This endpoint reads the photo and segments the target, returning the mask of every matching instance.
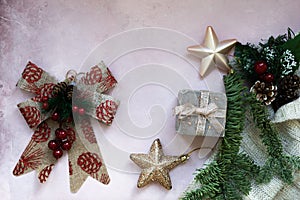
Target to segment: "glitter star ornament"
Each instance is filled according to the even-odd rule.
[[[229,72],[231,68],[229,67],[228,62],[227,56],[226,56],[231,50],[234,46],[237,41],[236,39],[232,39],[224,40],[220,42],[219,41],[216,34],[211,26],[208,26],[206,30],[205,39],[204,38],[204,43],[200,45],[192,46],[188,47],[187,50],[194,55],[202,59],[201,61],[200,74],[202,78],[207,72],[209,70],[216,66],[220,69],[224,71]]]
[[[151,182],[157,181],[164,187],[169,190],[172,189],[172,185],[171,180],[169,175],[169,171],[177,166],[182,163],[189,159],[189,154],[178,156],[165,156],[163,152],[161,143],[159,139],[155,139],[150,148],[149,154],[131,154],[130,159],[142,169],[141,173],[138,180],[137,187],[139,188],[143,187]]]

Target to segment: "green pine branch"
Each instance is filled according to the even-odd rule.
[[[260,102],[256,100],[255,96],[251,94],[249,97],[249,102],[250,110],[252,114],[253,120],[258,128],[259,128],[261,132],[260,136],[262,140],[262,142],[266,147],[268,155],[268,158],[265,163],[257,178],[257,183],[267,183],[271,180],[273,176],[277,176],[285,182],[291,184],[293,180],[293,174],[295,170],[299,169],[300,161],[299,157],[292,156],[288,156],[284,154],[282,144],[279,138],[279,134],[277,129],[272,125],[268,116],[267,110],[265,106],[263,106]]]
[[[235,47],[234,59],[231,64],[235,67],[235,70],[239,70],[239,72],[244,74],[245,77],[247,77],[249,83],[253,84],[257,80],[261,79],[260,75],[255,73],[254,66],[257,61],[262,61],[266,62],[268,66],[267,73],[270,73],[274,75],[274,83],[277,84],[281,77],[289,73],[294,73],[298,69],[300,60],[300,47],[299,49],[300,41],[300,34],[294,37],[294,33],[289,28],[287,34],[279,35],[276,37],[271,36],[266,40],[262,40],[258,45],[254,45],[249,43],[245,44],[237,43]],[[285,52],[286,50],[290,50],[295,58],[296,64],[294,63],[291,67],[290,72],[286,72],[287,64],[286,62],[284,65],[282,59],[286,57]],[[292,61],[291,59],[289,65],[291,65]]]
[[[230,199],[234,200],[241,199],[251,191],[251,184],[254,180],[258,183],[268,183],[275,175],[287,183],[291,183],[293,179],[293,174],[296,170],[300,170],[300,156],[289,156],[284,154],[282,144],[279,138],[278,132],[271,123],[266,109],[253,95],[248,93],[248,90],[244,87],[244,83],[241,74],[235,72],[224,77],[224,83],[226,91],[228,107],[227,110],[227,118],[225,130],[225,136],[218,150],[215,160],[208,165],[205,169],[197,169],[195,177],[195,181],[200,184],[200,187],[185,193],[183,199],[186,200],[198,200],[205,199],[226,200]],[[259,128],[261,132],[260,136],[264,145],[266,146],[268,157],[263,167],[258,167],[248,155],[239,153],[239,149],[241,144],[242,138],[241,133],[244,129],[245,113],[250,108],[255,125]]]
[[[58,95],[54,97],[53,97],[48,100],[49,107],[48,107],[47,111],[51,110],[59,113],[59,118],[60,121],[64,121],[68,119],[71,116],[72,112],[72,102],[68,100],[67,99],[64,95]]]
[[[86,96],[83,97],[85,98],[77,98],[78,94],[80,93],[77,91],[75,92],[76,96],[72,98],[71,99],[67,97],[67,95],[65,91],[60,91],[57,95],[53,97],[48,99],[48,108],[43,112],[50,112],[48,111],[57,112],[59,115],[59,121],[62,122],[68,120],[68,118],[72,116],[72,105],[79,107],[77,108],[82,108],[84,109],[86,113],[90,112],[93,107],[93,102],[92,104],[91,99]]]
[[[242,199],[243,195],[245,195],[249,193],[251,189],[251,181],[259,169],[249,157],[243,154],[239,154],[239,148],[241,144],[242,138],[241,133],[244,129],[245,116],[246,108],[244,102],[246,92],[247,94],[247,90],[244,86],[242,76],[236,73],[232,74],[224,77],[224,84],[226,92],[228,104],[227,113],[226,131],[224,139],[219,149],[219,152],[217,156],[217,161],[220,165],[222,172],[224,181],[221,186],[222,186],[222,193],[218,195],[220,199]]]
[[[255,61],[261,60],[261,57],[256,47],[255,46],[248,43],[244,45],[240,43],[237,43],[235,46],[234,58],[233,65],[237,67],[236,70],[237,70],[245,76],[252,78],[255,77],[256,79],[256,75],[254,71],[253,72],[253,67],[255,63]]]
[[[218,151],[215,161],[211,163],[204,169],[198,169],[195,177],[195,181],[201,184],[201,187],[185,193],[183,198],[184,200],[217,199],[223,200],[226,199],[242,199],[242,196],[248,194],[251,189],[251,182],[253,178],[259,171],[259,167],[255,165],[251,158],[244,154],[238,153],[242,138],[241,133],[243,131],[245,118],[245,108],[243,99],[246,91],[245,87],[243,86],[243,82],[239,74],[233,73],[224,77],[224,84],[225,86],[228,104],[227,119],[225,130],[226,134]]]
[[[218,164],[216,161],[214,161],[207,165],[208,166],[204,169],[197,169],[197,174],[196,172],[195,180],[202,185],[201,187],[194,190],[189,193],[187,198],[185,199],[193,200],[204,199],[208,199],[214,196],[219,193],[220,185],[222,182],[221,170],[219,169]]]

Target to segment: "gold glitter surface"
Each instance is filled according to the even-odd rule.
[[[192,46],[187,48],[188,51],[198,57],[202,58],[200,71],[200,75],[203,77],[209,68],[211,69],[213,67],[217,66],[218,68],[227,72],[229,72],[231,68],[229,67],[227,57],[224,55],[229,53],[234,46],[237,41],[234,39],[230,39],[219,42],[218,38],[217,38],[216,34],[211,26],[208,26],[206,32],[204,43],[201,45]]]
[[[171,180],[169,175],[169,171],[174,168],[188,159],[188,155],[176,156],[165,156],[162,149],[162,146],[159,139],[155,139],[150,148],[149,154],[131,154],[130,159],[142,169],[141,173],[138,180],[137,187],[139,188],[143,187],[151,182],[157,181],[164,187],[169,190],[172,189],[172,185]]]

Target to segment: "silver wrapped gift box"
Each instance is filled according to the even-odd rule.
[[[180,90],[178,96],[179,105],[175,107],[174,111],[176,116],[176,132],[180,134],[186,135],[201,136],[224,137],[225,131],[227,100],[225,93],[220,93],[205,91]]]

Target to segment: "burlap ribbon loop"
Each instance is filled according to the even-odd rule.
[[[278,109],[276,113],[275,112],[274,117],[272,121],[274,123],[282,123],[291,120],[300,120],[300,98],[297,99],[289,103],[284,105]]]
[[[207,107],[201,108],[195,106],[189,103],[175,107],[175,115],[179,115],[178,116],[179,119],[183,119],[189,116],[196,115],[200,115],[205,118],[208,119],[211,117],[214,117],[214,115],[216,112],[218,108],[216,104],[214,103],[209,104]]]
[[[89,101],[90,107],[85,117],[75,116],[75,126],[69,124],[66,128],[71,136],[73,142],[72,149],[68,151],[70,183],[70,188],[72,192],[77,192],[88,176],[90,176],[102,183],[106,184],[110,181],[105,164],[99,149],[95,135],[90,121],[90,117],[95,118],[99,121],[107,125],[111,124],[118,106],[118,102],[112,97],[102,93],[114,87],[117,82],[103,62],[101,62],[86,73],[79,73],[84,75],[78,80],[74,79],[75,92],[73,92],[72,99],[79,97],[84,98]],[[38,177],[41,183],[45,182],[50,174],[57,160],[52,155],[52,151],[47,147],[47,142],[55,138],[55,130],[60,126],[49,118],[52,114],[53,110],[48,112],[42,109],[43,95],[51,99],[52,95],[53,87],[57,84],[57,80],[42,69],[30,62],[29,62],[25,68],[20,79],[17,84],[18,88],[34,93],[36,96],[25,102],[18,104],[19,109],[26,121],[29,127],[33,129],[34,133],[30,141],[22,155],[13,172],[14,175],[18,176],[34,170],[38,171]],[[72,73],[74,77],[77,73]]]

